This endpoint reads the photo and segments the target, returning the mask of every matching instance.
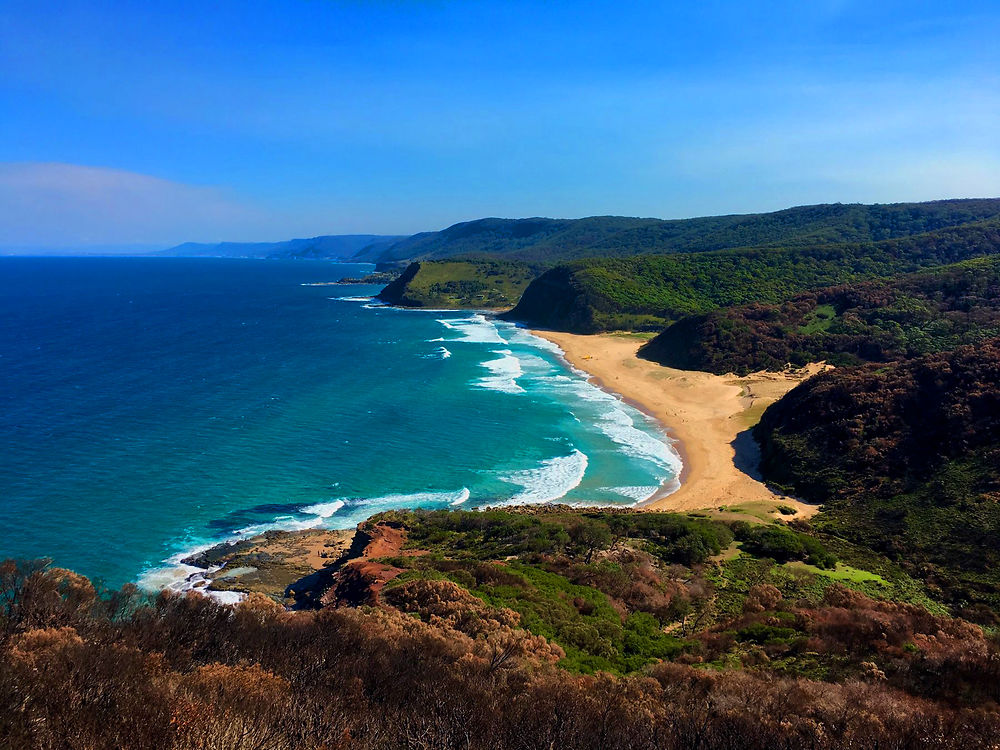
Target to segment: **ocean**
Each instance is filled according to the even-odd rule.
[[[135,580],[152,589],[176,581],[184,554],[214,543],[271,529],[350,528],[376,512],[393,508],[476,508],[524,503],[637,504],[679,473],[680,461],[657,424],[565,365],[556,347],[514,325],[469,311],[410,311],[381,306],[370,300],[380,287],[323,283],[362,275],[372,267],[327,262],[154,258],[0,258],[0,551],[0,557],[47,558],[113,587]]]

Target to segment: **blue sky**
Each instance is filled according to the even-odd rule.
[[[946,3],[834,0],[810,2],[456,2],[376,1],[98,2],[0,1],[0,247],[172,244],[187,240],[270,240],[329,233],[411,233],[483,216],[580,216],[601,214],[673,217],[761,211],[817,202],[883,202],[1000,195],[1000,5],[995,2]]]

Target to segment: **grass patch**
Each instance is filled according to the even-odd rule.
[[[572,671],[587,673],[602,671],[617,673],[633,672],[654,661],[674,656],[684,649],[684,641],[663,633],[654,617],[644,613],[632,613],[624,622],[603,593],[592,587],[573,584],[563,576],[520,563],[509,563],[504,570],[521,580],[519,584],[503,583],[477,585],[469,590],[492,606],[506,607],[520,613],[523,627],[560,645],[567,654],[559,665]],[[458,582],[463,583],[462,576],[448,576]]]
[[[836,311],[832,304],[819,304],[805,318],[803,324],[799,326],[798,332],[807,335],[815,334],[824,332],[828,330],[836,318]]]
[[[753,405],[740,412],[738,416],[739,420],[748,428],[754,427],[760,420],[764,412],[772,402],[770,399],[757,399]]]
[[[888,587],[891,583],[881,576],[877,574],[838,562],[834,569],[825,570],[802,561],[785,562],[785,567],[794,570],[807,572],[841,582],[863,583],[868,582],[875,582]]]
[[[652,331],[616,331],[609,334],[616,337],[635,340],[648,341],[656,336],[658,332]]]

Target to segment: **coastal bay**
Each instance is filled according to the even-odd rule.
[[[678,441],[674,448],[681,454],[683,466],[678,482],[669,481],[643,507],[651,510],[682,511],[738,506],[758,506],[770,513],[780,505],[794,508],[796,518],[814,516],[819,507],[772,492],[756,474],[756,445],[749,432],[767,406],[812,375],[827,368],[821,363],[783,372],[760,372],[743,377],[714,375],[710,373],[672,369],[640,358],[636,355],[644,340],[633,335],[611,334],[584,335],[535,329],[532,333],[559,346],[569,364],[591,376],[596,385],[621,396],[661,422]]]
[[[679,460],[646,416],[566,369],[553,345],[504,320],[468,311],[404,311],[370,301],[378,286],[341,286],[331,295],[329,282],[365,271],[365,267],[318,262],[164,258],[4,259],[0,275],[4,313],[0,330],[10,407],[0,417],[5,502],[0,515],[9,528],[6,554],[26,558],[50,556],[55,563],[114,585],[136,580],[147,589],[198,582],[184,560],[219,542],[254,537],[266,532],[321,528],[348,529],[387,509],[475,507],[553,502],[629,506],[648,498],[679,472]],[[74,534],[64,534],[59,518],[73,518]],[[105,554],[110,539],[119,552]]]

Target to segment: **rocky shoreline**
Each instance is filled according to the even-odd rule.
[[[269,531],[259,536],[243,540],[222,543],[183,560],[183,564],[200,568],[201,572],[194,574],[206,582],[192,587],[209,595],[227,592],[243,594],[256,593],[267,596],[287,606],[301,606],[320,582],[318,574],[327,569],[334,569],[339,562],[355,553],[352,548],[359,533],[355,530],[336,530],[312,529],[301,531]]]
[[[187,577],[183,591],[196,591],[228,603],[234,603],[250,593],[263,595],[291,609],[313,609],[338,601],[364,603],[379,589],[391,567],[376,561],[399,554],[422,554],[414,551],[403,551],[404,537],[395,531],[391,521],[371,527],[366,521],[353,530],[312,529],[296,531],[269,531],[255,537],[222,543],[183,559],[180,563],[198,569]],[[503,508],[509,513],[531,516],[581,511],[579,507],[558,503]],[[612,506],[600,508],[602,513],[627,514],[642,512],[632,508]]]

